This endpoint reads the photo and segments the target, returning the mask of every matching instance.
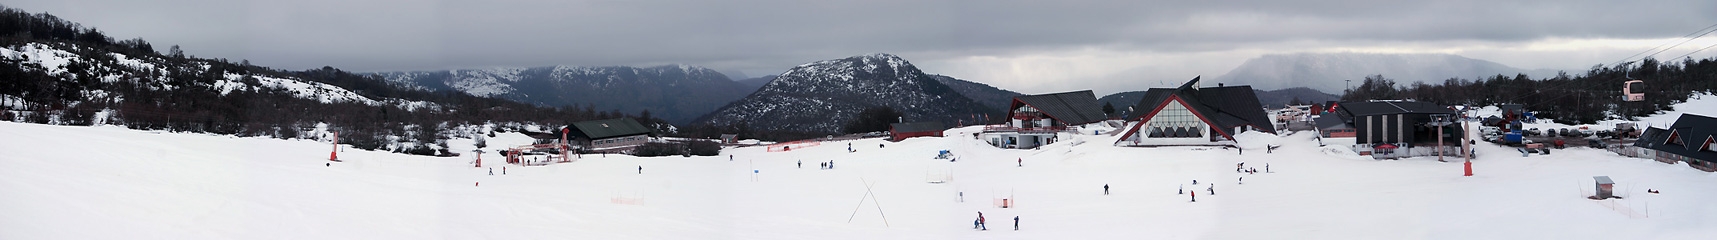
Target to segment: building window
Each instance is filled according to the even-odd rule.
[[[1202,138],[1208,126],[1194,114],[1189,110],[1178,100],[1170,100],[1164,108],[1154,115],[1145,124],[1151,131],[1150,137],[1177,138]]]

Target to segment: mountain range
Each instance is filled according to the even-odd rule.
[[[985,114],[999,114],[1000,112],[967,97],[935,76],[925,73],[907,61],[895,55],[878,53],[809,63],[797,66],[781,74],[752,94],[731,103],[699,119],[696,123],[719,126],[744,125],[750,129],[832,133],[840,132],[845,124],[863,110],[874,107],[889,107],[901,112],[905,122],[930,121],[941,122],[949,126]]]
[[[544,106],[568,106],[606,111],[616,110],[629,114],[638,114],[648,110],[652,116],[677,124],[685,124],[697,117],[751,93],[755,88],[732,80],[717,71],[706,68],[684,65],[667,65],[652,67],[632,67],[622,66],[600,67],[560,66],[525,68],[505,68],[373,73],[391,84],[403,87],[434,91],[449,90],[482,97],[496,97]]]
[[[1450,78],[1472,79],[1497,75],[1513,76],[1522,73],[1538,77],[1548,77],[1556,74],[1556,70],[1528,70],[1511,67],[1499,63],[1449,54],[1390,54],[1368,53],[1294,53],[1290,54],[1270,54],[1251,59],[1212,81],[1238,85],[1250,85],[1255,89],[1282,89],[1296,87],[1306,87],[1329,93],[1342,93],[1347,86],[1346,80],[1363,80],[1366,76],[1381,74],[1384,78],[1394,79],[1399,85],[1409,85],[1415,82],[1437,83]]]

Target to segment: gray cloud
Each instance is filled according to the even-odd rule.
[[[1339,47],[1343,44],[1510,44],[1557,38],[1647,39],[1676,37],[1717,22],[1717,2],[1696,0],[1646,1],[1107,1],[552,1],[548,0],[456,1],[381,0],[225,1],[25,0],[5,4],[34,12],[47,12],[103,30],[119,38],[142,37],[162,47],[177,44],[196,56],[251,60],[258,64],[288,69],[305,69],[328,65],[355,71],[418,70],[498,66],[689,64],[742,71],[753,76],[772,74],[801,63],[873,52],[893,52],[916,62],[943,62],[979,56],[1015,56],[1084,49],[1198,56],[1235,56],[1205,52],[1295,52],[1300,47]],[[1139,62],[1127,76],[1140,75],[1136,69],[1161,69]],[[1090,87],[1121,86],[1125,83],[1093,82]],[[996,83],[1005,87],[1033,88],[1026,84]],[[1089,81],[1122,81],[1126,78],[1104,77]],[[1238,64],[1246,57],[1218,61]]]

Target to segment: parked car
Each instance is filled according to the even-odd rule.
[[[1557,135],[1562,136],[1571,136],[1570,133],[1570,131],[1566,128],[1559,128],[1558,131]]]

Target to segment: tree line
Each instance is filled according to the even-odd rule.
[[[1541,118],[1550,118],[1564,124],[1591,124],[1614,117],[1631,121],[1661,111],[1674,110],[1671,104],[1683,102],[1696,94],[1717,92],[1717,61],[1712,58],[1698,59],[1685,58],[1679,61],[1667,62],[1647,58],[1637,63],[1608,66],[1596,65],[1579,76],[1570,76],[1564,71],[1550,78],[1534,79],[1524,74],[1512,76],[1498,75],[1476,80],[1449,78],[1439,84],[1419,82],[1408,84],[1398,84],[1393,80],[1380,75],[1367,76],[1359,87],[1345,91],[1341,101],[1359,101],[1389,99],[1409,99],[1448,105],[1462,105],[1485,106],[1499,104],[1521,104]],[[1645,101],[1637,102],[1623,101],[1623,83],[1629,80],[1644,80]]]

